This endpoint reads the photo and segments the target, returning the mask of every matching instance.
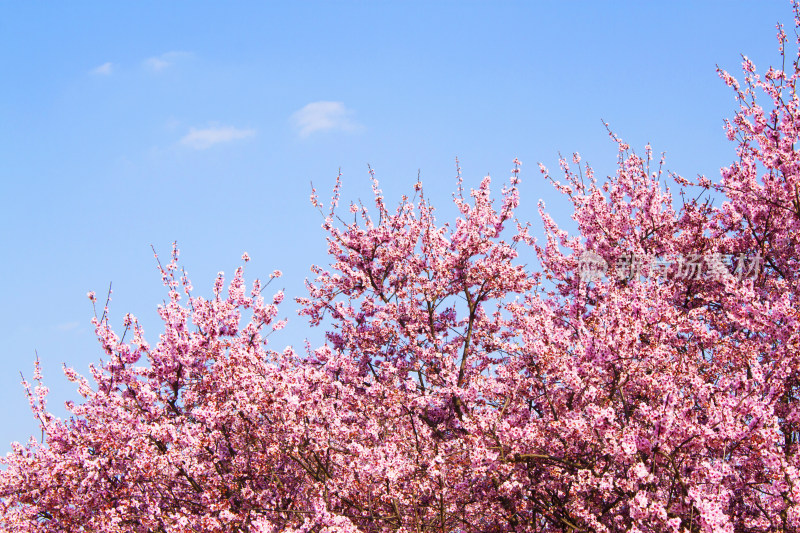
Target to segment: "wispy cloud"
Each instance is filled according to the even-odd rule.
[[[364,127],[352,119],[354,112],[346,107],[342,102],[324,101],[316,101],[308,104],[291,115],[290,121],[301,137],[306,137],[315,132],[329,130],[356,131]]]
[[[171,66],[180,60],[191,56],[191,54],[187,52],[177,51],[171,51],[163,54],[145,59],[143,63],[146,68],[154,72],[159,72]]]
[[[198,150],[206,149],[218,144],[230,142],[254,136],[256,131],[252,129],[240,129],[229,126],[223,126],[221,127],[210,127],[201,129],[191,128],[188,133],[181,139],[180,143],[185,146]]]
[[[91,70],[91,74],[102,75],[106,76],[109,75],[113,72],[114,66],[111,62],[107,62]]]
[[[71,331],[76,329],[80,326],[79,322],[75,321],[75,322],[62,323],[55,326],[56,331],[65,332]]]

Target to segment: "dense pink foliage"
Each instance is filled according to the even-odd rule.
[[[497,203],[491,199],[489,177],[468,193],[453,197],[460,214],[454,224],[438,224],[420,186],[391,211],[374,181],[375,207],[351,206],[351,223],[337,218],[338,183],[326,222],[331,266],[316,269],[307,297],[297,299],[311,324],[328,327],[327,345],[301,353],[269,351],[266,336],[284,325],[276,319],[283,293],[265,297],[261,282],[246,285],[240,268],[226,287],[220,274],[211,299],[195,298],[175,256],[161,271],[170,298],[159,310],[165,327],[155,346],[148,343],[136,319],[126,315],[122,339],[112,331],[106,309],[94,324],[106,358],[89,381],[66,368],[85,400],[68,408],[75,417],[60,421],[46,411],[44,386],[27,389],[45,441],[15,446],[0,477],[0,520],[8,531],[177,532],[535,531],[728,532],[800,531],[799,384],[800,371],[800,187],[798,63],[760,76],[745,58],[743,83],[720,71],[742,106],[726,130],[738,146],[738,161],[725,170],[718,185],[702,177],[696,184],[664,174],[647,147],[642,158],[620,140],[617,174],[599,182],[577,156],[561,162],[563,181],[544,175],[572,201],[579,234],[571,238],[540,208],[548,238],[538,246],[516,217],[519,163]],[[748,272],[718,265],[713,276],[681,272],[688,257],[730,257],[750,260]],[[580,276],[580,260],[590,250],[611,266],[605,276],[590,282]],[[639,259],[674,262],[660,273],[620,274],[620,264]],[[525,247],[539,255],[541,273],[522,266],[516,254]],[[692,197],[703,190],[725,200],[718,208]],[[755,102],[756,92],[768,96],[765,108]],[[678,202],[666,183],[681,192]]]

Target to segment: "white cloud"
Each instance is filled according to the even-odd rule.
[[[238,129],[234,127],[225,126],[223,127],[211,127],[200,129],[190,128],[189,133],[182,138],[180,142],[183,145],[198,150],[207,149],[216,144],[225,143],[254,136],[256,131],[252,129]]]
[[[171,65],[171,63],[159,57],[153,57],[145,60],[145,65],[152,70],[157,72],[162,70]]]
[[[66,332],[71,331],[76,329],[80,326],[80,322],[70,322],[66,323],[62,323],[55,326],[55,329],[60,332]]]
[[[171,66],[179,60],[184,58],[191,57],[190,53],[179,51],[172,51],[160,55],[148,58],[144,60],[144,66],[154,72],[159,72]]]
[[[91,74],[104,75],[109,75],[112,73],[114,65],[110,62],[107,62],[91,70]]]
[[[353,111],[345,107],[342,102],[318,101],[306,105],[291,116],[290,121],[297,130],[300,137],[308,137],[312,132],[330,130],[355,131],[364,127],[352,120]]]
[[[177,129],[181,126],[181,122],[178,118],[174,117],[169,117],[164,124],[165,129],[170,130],[168,131],[173,131]]]

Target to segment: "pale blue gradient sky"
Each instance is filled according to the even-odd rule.
[[[577,151],[601,173],[612,172],[617,155],[600,119],[639,150],[649,141],[656,152],[667,151],[668,168],[690,177],[702,173],[714,178],[735,158],[734,146],[725,140],[721,125],[735,108],[731,91],[716,77],[715,65],[737,72],[742,52],[753,58],[761,69],[778,62],[774,23],[792,23],[788,0],[738,2],[303,2],[267,3],[149,2],[81,3],[7,2],[0,4],[0,170],[3,204],[0,216],[1,278],[5,287],[0,316],[2,347],[0,452],[38,432],[19,383],[19,370],[30,376],[37,349],[56,414],[74,392],[59,370],[63,361],[86,373],[87,364],[101,356],[90,325],[89,289],[101,295],[113,281],[112,319],[119,326],[126,311],[139,315],[153,343],[161,331],[154,309],[164,296],[149,245],[166,255],[176,239],[197,294],[209,295],[213,276],[220,270],[232,272],[244,250],[252,256],[247,278],[283,269],[290,328],[272,337],[273,349],[321,338],[296,317],[292,297],[300,295],[310,264],[328,261],[319,214],[307,203],[312,179],[325,199],[340,166],[344,175],[343,199],[368,199],[367,163],[372,164],[390,202],[410,190],[419,169],[428,195],[437,203],[447,202],[454,187],[454,157],[460,157],[466,184],[475,186],[486,173],[505,180],[515,156],[523,161],[522,216],[537,222],[536,201],[543,197],[561,221],[569,215],[538,173],[536,162],[557,169],[557,154]]]

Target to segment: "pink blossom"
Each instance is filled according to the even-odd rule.
[[[324,327],[324,343],[274,351],[267,341],[288,322],[278,318],[283,291],[266,300],[261,281],[247,282],[242,267],[228,281],[220,271],[207,298],[193,295],[175,246],[166,267],[157,262],[166,297],[158,309],[162,331],[148,342],[136,317],[126,313],[117,334],[107,310],[92,319],[102,356],[88,379],[65,365],[64,373],[83,400],[67,403],[68,420],[50,413],[38,359],[24,389],[42,434],[0,460],[0,522],[8,531],[403,532],[767,532],[800,530],[800,188],[798,58],[786,58],[786,69],[759,77],[755,64],[745,57],[742,82],[720,70],[721,80],[733,90],[740,107],[725,127],[738,152],[718,181],[667,175],[648,144],[640,155],[610,131],[617,161],[615,172],[602,180],[577,156],[560,160],[558,177],[540,165],[540,172],[571,205],[573,234],[561,228],[539,203],[544,239],[534,239],[520,213],[520,164],[517,160],[504,187],[493,195],[488,176],[467,192],[456,161],[455,220],[441,224],[418,182],[398,203],[386,201],[371,168],[374,207],[347,221],[336,215],[342,176],[337,177],[324,226],[329,254],[307,282],[307,294],[295,300],[310,327]],[[713,276],[644,276],[632,265],[634,258],[713,257]],[[598,264],[631,266],[625,275],[580,276],[586,256]],[[721,257],[763,257],[752,276],[738,275]],[[780,52],[785,55],[786,33],[778,29]],[[715,207],[703,194],[713,192],[722,201]],[[312,205],[323,208],[313,190]]]

